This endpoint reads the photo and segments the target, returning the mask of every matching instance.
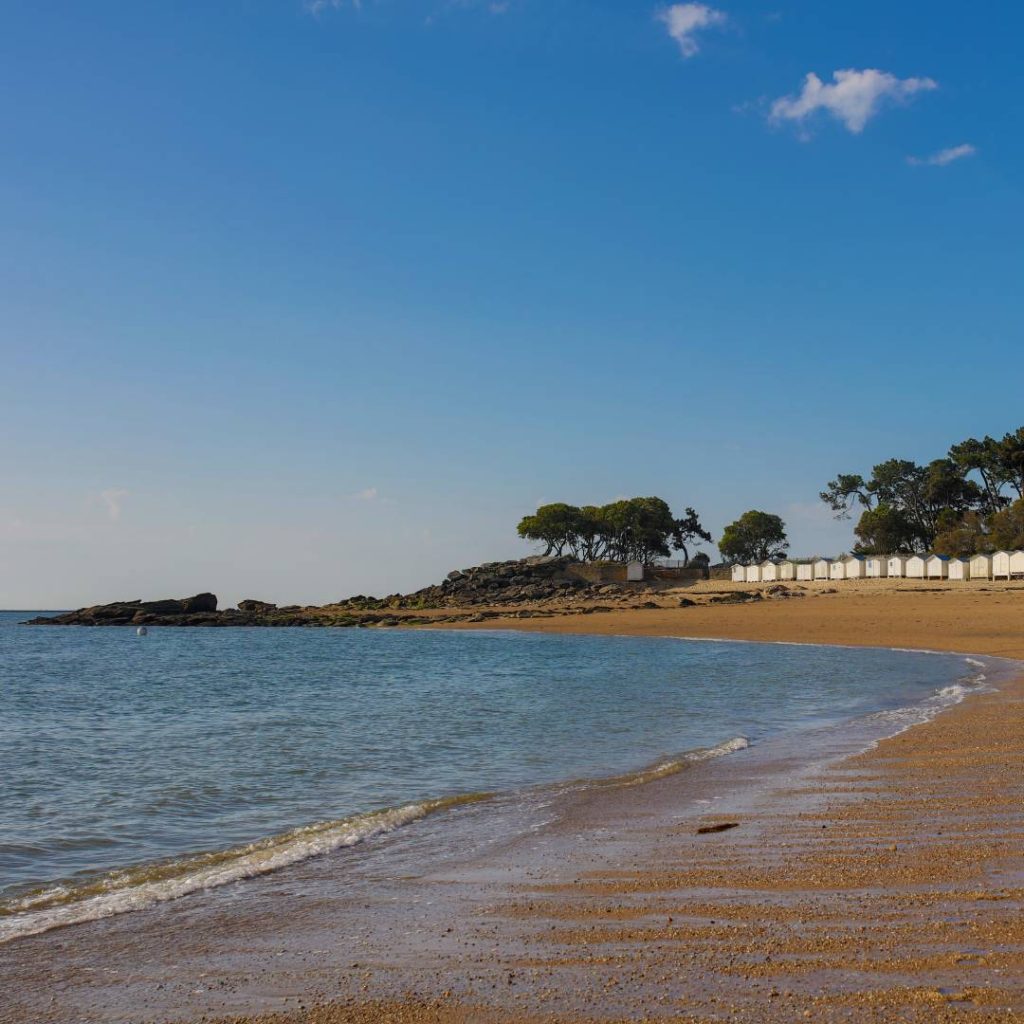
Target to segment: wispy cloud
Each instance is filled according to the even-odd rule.
[[[973,156],[978,152],[974,145],[968,143],[942,149],[926,157],[919,157],[911,156],[907,157],[907,163],[916,166],[945,166],[959,160]]]
[[[357,500],[366,501],[374,501],[379,497],[379,493],[377,487],[370,487],[356,493],[354,496]]]
[[[108,515],[111,521],[119,521],[121,517],[123,499],[129,495],[128,490],[111,488],[101,491],[99,496],[106,507]]]
[[[720,26],[726,23],[727,17],[725,13],[700,3],[681,3],[672,5],[656,13],[658,20],[664,24],[669,35],[676,41],[684,58],[691,58],[699,52],[699,45],[695,37],[697,32],[703,29]]]
[[[906,103],[917,94],[937,89],[939,84],[932,79],[915,77],[900,79],[889,73],[874,69],[846,69],[834,71],[832,83],[825,83],[813,72],[808,74],[799,95],[781,97],[771,104],[769,119],[776,122],[790,121],[803,126],[809,118],[822,111],[837,119],[853,134],[861,133],[868,122],[886,102]]]

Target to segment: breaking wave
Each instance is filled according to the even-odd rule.
[[[479,793],[420,802],[305,826],[232,849],[200,854],[116,871],[84,884],[62,884],[38,890],[0,905],[0,943],[77,923],[109,917],[152,906],[197,892],[261,875],[380,836],[439,812],[490,799],[493,794]]]

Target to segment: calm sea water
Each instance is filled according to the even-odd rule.
[[[293,863],[302,858],[368,840],[451,805],[444,798],[631,772],[713,747],[724,753],[781,733],[816,727],[919,702],[970,673],[964,658],[897,652],[648,639],[490,633],[232,629],[153,629],[142,639],[131,630],[29,627],[16,624],[32,613],[0,613],[0,939],[128,909]]]

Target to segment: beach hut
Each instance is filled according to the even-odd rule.
[[[1002,578],[1009,579],[1011,575],[1010,560],[1012,554],[1008,551],[997,551],[992,556],[992,578],[997,579]]]
[[[865,561],[865,576],[868,578],[883,578],[888,576],[888,571],[889,559],[883,556],[869,556]]]
[[[927,575],[927,559],[921,555],[914,555],[906,558],[906,569],[905,574],[907,578],[924,579]]]
[[[948,578],[951,580],[963,581],[971,578],[971,559],[967,558],[954,557],[950,559],[948,567]]]
[[[907,556],[901,555],[894,555],[887,558],[887,576],[901,578],[907,576]]]
[[[932,554],[926,558],[926,575],[928,579],[943,579],[948,578],[949,570],[950,556],[944,555]]]
[[[813,561],[813,578],[816,580],[828,580],[830,575],[832,560],[827,558],[818,558]]]
[[[741,583],[745,582],[746,567],[741,564],[734,564],[731,569],[731,578],[732,582],[737,582]]]
[[[765,560],[761,565],[761,578],[763,582],[776,582],[779,578],[779,564],[771,560]]]
[[[783,560],[779,565],[778,579],[788,581],[792,581],[796,579],[797,564],[790,560]]]
[[[814,567],[812,562],[801,562],[796,564],[796,579],[799,581],[812,581],[814,578]]]
[[[1024,578],[1024,551],[1018,551],[1010,552],[1010,574],[1011,578]]]
[[[853,555],[848,557],[844,560],[845,574],[845,578],[850,579],[861,579],[866,577],[866,558],[862,555]]]
[[[840,558],[831,562],[829,569],[829,578],[834,581],[845,579],[845,564],[844,560]]]
[[[976,554],[970,558],[970,579],[990,579],[992,575],[992,555],[988,554]]]
[[[756,564],[754,565],[749,565],[746,567],[745,578],[745,582],[749,583],[754,582],[761,582],[762,578],[762,567]]]

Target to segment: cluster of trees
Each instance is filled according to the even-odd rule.
[[[851,517],[856,508],[861,510],[854,529],[858,542],[854,550],[861,553],[916,552],[932,551],[955,556],[1024,546],[1024,426],[998,440],[987,436],[982,440],[971,438],[951,446],[946,456],[922,465],[896,458],[876,465],[868,478],[858,474],[841,474],[819,495],[840,519]]]
[[[737,520],[726,527],[718,544],[720,552],[727,561],[748,564],[760,563],[766,560],[786,557],[788,541],[783,520],[779,516],[761,511],[752,510],[745,513]]]
[[[546,504],[522,519],[517,528],[520,538],[544,544],[546,554],[569,555],[581,561],[639,561],[647,565],[659,557],[669,557],[673,551],[681,552],[685,563],[690,562],[690,546],[697,540],[712,541],[711,535],[702,526],[695,509],[687,507],[682,518],[674,517],[667,502],[657,497],[639,497],[617,501],[606,505],[579,507],[563,503]]]

